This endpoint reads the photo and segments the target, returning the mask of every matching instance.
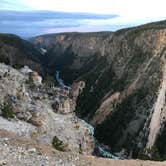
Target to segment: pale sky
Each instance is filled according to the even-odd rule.
[[[91,20],[85,18],[81,20],[83,25],[79,27],[69,27],[68,29],[70,31],[76,30],[84,31],[88,31],[87,27],[93,31],[99,30],[114,30],[128,26],[132,26],[142,24],[144,23],[166,19],[166,0],[0,0],[0,9],[6,10],[27,11],[29,12],[33,10],[35,11],[37,10],[58,11],[69,12],[73,13],[74,12],[90,13],[103,14],[118,15],[119,17],[99,19],[89,19]],[[51,27],[49,31],[53,32],[57,30],[57,32],[61,31],[58,27]],[[62,29],[62,31],[65,31],[67,30],[64,26]],[[49,32],[48,28],[45,32]],[[114,28],[111,29],[111,24]]]

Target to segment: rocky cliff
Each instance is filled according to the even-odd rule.
[[[47,57],[46,65],[49,71],[53,73],[57,70],[60,70],[64,79],[70,83],[73,82],[83,81],[85,86],[77,101],[77,106],[76,111],[79,116],[86,118],[95,126],[95,135],[99,141],[110,146],[115,153],[124,150],[129,156],[136,157],[146,154],[148,158],[155,159],[164,158],[165,151],[164,146],[164,141],[159,143],[158,139],[164,140],[165,136],[163,133],[165,130],[165,78],[166,34],[166,21],[162,21],[141,26],[117,31],[113,33],[109,32],[93,33],[71,33],[55,34],[40,36],[30,40],[39,48],[43,48],[47,50],[45,54]]]
[[[45,73],[41,62],[43,57],[40,51],[36,50],[34,46],[29,42],[25,40],[24,40],[19,37],[15,35],[9,34],[0,34],[0,62],[3,63],[13,66],[15,68],[20,68],[26,65],[30,66],[33,70],[40,72],[42,74],[44,74]]]
[[[115,165],[120,166],[122,165],[127,166],[131,165],[140,166],[144,165],[147,166],[164,166],[166,162],[158,162],[135,160],[113,160],[95,157],[91,155],[94,147],[94,143],[93,138],[87,125],[87,124],[75,116],[74,112],[75,100],[80,92],[82,91],[85,85],[84,82],[80,82],[73,84],[70,92],[66,90],[56,87],[45,80],[36,72],[32,70],[27,66],[24,67],[18,70],[4,64],[0,63],[0,165],[4,165],[8,166],[29,165],[36,166],[40,165],[59,166],[106,166],[108,165],[113,166]]]
[[[18,136],[32,139],[32,140],[47,144],[51,146],[52,144],[57,150],[66,151],[72,151],[76,153],[89,154],[93,153],[94,145],[94,141],[90,131],[87,127],[86,123],[81,120],[77,118],[73,111],[74,111],[73,100],[69,96],[69,91],[61,89],[57,87],[48,85],[46,81],[42,82],[42,77],[36,72],[33,71],[27,67],[22,68],[18,70],[0,63],[0,129],[5,130],[9,132],[14,133]]]

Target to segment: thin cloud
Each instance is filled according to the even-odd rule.
[[[17,11],[5,10],[1,10],[0,13],[0,32],[11,33],[15,33],[22,36],[29,36],[41,34],[48,31],[49,33],[49,29],[74,29],[78,28],[78,32],[80,28],[80,26],[84,27],[92,22],[96,20],[108,20],[119,17],[118,15],[110,14],[100,14],[80,13],[63,12],[45,11]],[[89,23],[86,22],[89,21]]]
[[[101,0],[37,0],[0,0],[0,9],[4,9],[0,11],[0,32],[16,33],[16,34],[24,36],[29,36],[41,34],[47,32],[75,31],[79,31],[83,32],[88,31],[112,31],[123,28],[143,24],[148,22],[157,21],[165,19],[166,15],[166,9],[165,11],[166,1],[164,0]],[[113,15],[109,13],[114,13]],[[91,14],[96,13],[98,14]]]

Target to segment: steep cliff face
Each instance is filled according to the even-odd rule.
[[[16,68],[19,68],[24,66],[25,65],[29,66],[36,71],[40,72],[42,75],[44,72],[40,59],[42,59],[42,55],[30,42],[26,41],[15,35],[9,34],[0,34],[0,60],[1,64],[2,62],[10,65]]]
[[[66,82],[72,83],[73,81],[74,80],[83,75],[86,74],[98,65],[100,61],[104,61],[104,59],[100,56],[105,56],[105,45],[104,41],[107,36],[111,36],[113,34],[110,32],[102,32],[98,33],[68,33],[56,34],[40,36],[35,38],[30,39],[39,49],[43,48],[47,50],[45,54],[46,58],[45,60],[45,64],[49,70],[50,72],[54,74],[56,70],[60,70],[63,77]]]
[[[165,136],[161,133],[164,131],[163,126],[165,119],[165,71],[166,41],[166,21],[160,21],[162,22],[153,23],[133,28],[121,30],[114,33],[90,33],[86,34],[72,33],[39,36],[31,40],[37,45],[35,46],[45,48],[47,51],[47,66],[50,70],[54,69],[61,70],[64,79],[69,82],[85,81],[85,86],[77,101],[77,107],[76,111],[79,116],[86,118],[95,126],[95,134],[98,140],[112,147],[112,151],[120,151],[124,148],[127,153],[135,157],[144,151],[145,148],[152,149],[156,144],[158,138],[161,140]]]

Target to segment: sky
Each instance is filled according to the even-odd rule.
[[[25,37],[29,37],[42,34],[48,33],[71,32],[76,31],[80,32],[103,31],[114,31],[122,28],[134,26],[142,24],[149,22],[157,21],[166,19],[166,12],[165,8],[166,4],[166,0],[0,0],[0,32],[5,33],[14,33],[21,36]]]

